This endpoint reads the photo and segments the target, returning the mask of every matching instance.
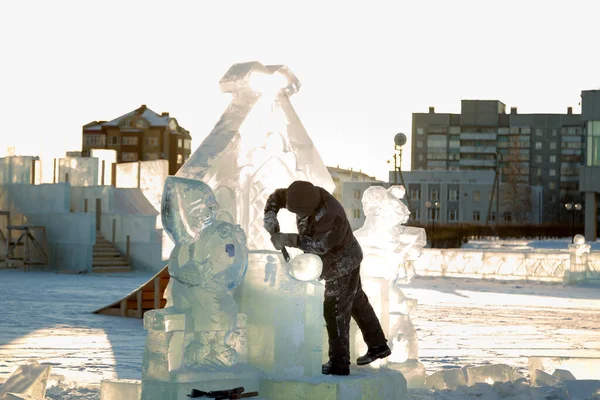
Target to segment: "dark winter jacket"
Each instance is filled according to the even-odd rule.
[[[343,206],[330,194],[324,188],[316,187],[320,194],[321,199],[315,211],[307,218],[302,218],[297,215],[296,220],[299,233],[297,247],[307,253],[319,255],[323,263],[323,269],[320,279],[328,281],[346,275],[360,266],[363,256],[362,250],[352,231]],[[286,207],[286,193],[288,189],[277,189],[268,197],[265,208],[265,227],[271,234],[279,231],[279,225],[276,217],[279,210]]]

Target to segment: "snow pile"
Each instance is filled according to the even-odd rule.
[[[82,387],[78,386],[74,383],[60,381],[50,382],[46,392],[46,400],[96,400],[100,399],[100,392],[99,388],[89,387]]]

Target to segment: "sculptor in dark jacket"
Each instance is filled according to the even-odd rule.
[[[322,366],[322,374],[348,375],[350,362],[349,341],[350,319],[353,318],[357,323],[368,346],[367,355],[358,358],[357,363],[363,365],[387,356],[391,353],[379,321],[362,289],[360,277],[360,265],[363,255],[360,245],[354,236],[342,205],[324,189],[303,181],[295,181],[286,189],[277,189],[269,196],[264,211],[264,227],[271,235],[271,240],[275,248],[279,250],[286,246],[299,248],[305,252],[319,255],[323,263],[323,268],[320,279],[325,280],[324,313],[329,340],[329,362]],[[296,214],[298,233],[280,233],[277,213],[282,207]]]
[[[267,231],[272,234],[280,231],[276,213],[283,207],[296,214],[296,221],[299,234],[288,234],[287,246],[296,247],[307,253],[319,255],[323,262],[323,270],[320,279],[328,281],[346,275],[353,270],[359,267],[363,256],[361,248],[353,233],[343,207],[336,199],[323,188],[300,184],[303,190],[287,199],[288,189],[278,189],[270,195],[265,206],[264,225]]]

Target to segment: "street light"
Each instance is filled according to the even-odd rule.
[[[397,133],[394,137],[394,148],[399,153],[394,153],[393,157],[394,161],[394,184],[397,185],[398,181],[397,176],[400,175],[402,185],[404,186],[406,192],[406,196],[405,196],[409,210],[412,210],[408,188],[405,184],[403,177],[401,168],[402,158],[402,146],[406,144],[407,138],[405,134],[401,133]],[[390,162],[388,159],[388,163]]]
[[[569,202],[571,203],[567,203],[564,205],[567,212],[571,211],[572,213],[572,233],[571,238],[572,236],[572,241],[574,244],[575,228],[574,226],[575,222],[575,211],[581,211],[582,209],[582,204],[573,202]]]
[[[434,246],[435,228],[435,220],[438,213],[439,212],[435,210],[439,210],[441,205],[439,201],[427,201],[426,200],[425,205],[428,210],[431,210],[432,224],[431,246],[432,248],[436,247]]]

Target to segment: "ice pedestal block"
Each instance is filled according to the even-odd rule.
[[[259,392],[260,396],[272,400],[382,400],[401,400],[408,399],[406,379],[399,372],[383,368],[378,370],[363,368],[351,369],[350,376],[328,376],[322,375],[314,377],[297,378],[293,380],[266,378],[261,381]]]
[[[249,266],[244,282],[235,292],[235,298],[240,311],[247,315],[246,335],[248,352],[247,359],[249,363],[272,375],[294,377],[321,375],[323,333],[324,335],[323,302],[324,288],[319,282],[301,282],[294,279],[288,274],[287,266],[280,253],[270,252],[250,252],[249,257]]]
[[[467,386],[467,379],[462,369],[450,369],[448,370],[438,371],[431,375],[426,377],[425,385],[427,388],[435,390],[447,390],[445,389],[453,390],[460,386]]]
[[[112,379],[101,380],[100,393],[100,400],[114,400],[118,399],[137,400],[141,400],[141,394],[142,384],[140,380]]]
[[[242,386],[248,391],[258,391],[261,375],[260,371],[250,365],[244,364],[237,364],[233,366],[220,368],[213,367],[189,368],[172,375],[170,380],[154,379],[145,376],[142,382],[142,391],[141,400],[176,400],[187,399],[186,395],[191,393],[192,389],[196,389],[204,391],[210,391],[228,389]]]
[[[535,379],[536,380],[532,381],[532,385],[539,386],[553,386],[560,382],[560,378],[557,377],[540,370],[536,370],[535,373]]]
[[[426,371],[425,366],[421,363],[415,360],[411,360],[401,363],[387,362],[386,368],[394,370],[400,372],[405,378],[407,382],[407,387],[410,389],[419,389],[425,387],[426,375]]]
[[[45,397],[47,381],[52,367],[45,365],[41,365],[36,362],[31,362],[31,363],[20,365],[16,370],[2,386],[0,386],[0,399],[4,399],[4,396],[8,393],[20,394],[43,398]]]
[[[540,370],[553,375],[555,371],[559,369],[570,371],[577,379],[600,379],[600,358],[574,357],[549,357],[537,356],[529,358],[529,369],[532,381],[534,381],[536,374],[536,370]]]
[[[496,382],[513,382],[524,377],[515,370],[515,369],[505,364],[493,364],[495,365],[490,365],[470,367],[463,367],[462,369],[467,379],[468,386],[478,383],[483,383],[492,384]]]

